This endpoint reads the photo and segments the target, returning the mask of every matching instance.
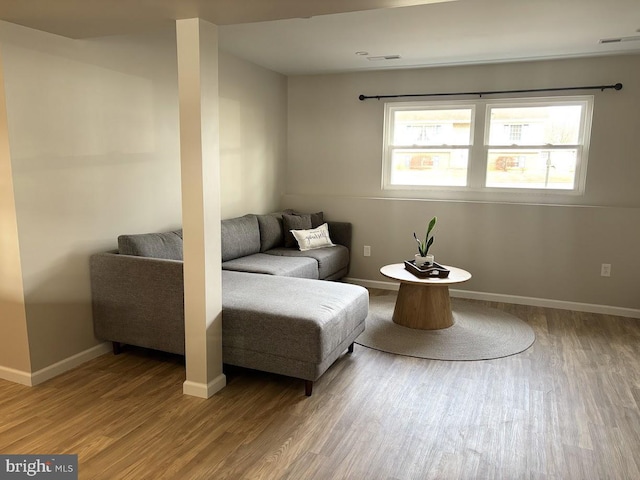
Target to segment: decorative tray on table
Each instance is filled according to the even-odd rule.
[[[414,275],[419,278],[447,278],[450,272],[449,270],[445,268],[441,265],[435,262],[430,265],[426,265],[422,267],[416,266],[415,261],[411,260],[412,261],[404,261],[405,269],[412,273]]]

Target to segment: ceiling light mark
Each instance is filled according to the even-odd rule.
[[[395,60],[401,59],[401,55],[385,55],[381,56],[375,56],[367,57],[368,60],[373,61]]]

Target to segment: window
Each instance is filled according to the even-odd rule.
[[[390,189],[468,190],[493,192],[530,191],[564,193],[582,193],[584,184],[593,97],[554,97],[465,102],[436,102],[386,103],[385,108],[385,135],[383,171],[383,188]]]
[[[389,107],[392,127],[389,133],[388,149],[389,165],[389,184],[406,186],[413,185],[427,186],[431,185],[452,186],[464,186],[466,182],[469,153],[472,142],[472,122],[474,106],[449,107],[445,109],[420,105],[413,108]]]

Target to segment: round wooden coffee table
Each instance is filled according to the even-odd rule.
[[[447,328],[453,325],[453,321],[449,293],[449,285],[468,281],[471,277],[470,273],[460,268],[445,266],[450,272],[447,278],[418,278],[406,269],[403,263],[382,266],[380,273],[386,277],[400,282],[400,286],[393,315],[393,322],[406,327],[427,330],[431,330]]]

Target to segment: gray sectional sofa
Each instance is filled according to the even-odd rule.
[[[345,350],[353,351],[353,343],[363,330],[368,310],[368,291],[362,287],[338,282],[319,281],[340,279],[348,273],[351,236],[351,224],[343,222],[327,222],[333,245],[301,252],[288,236],[290,226],[313,227],[324,221],[321,214],[307,215],[287,211],[266,215],[250,215],[222,221],[222,255],[223,363],[305,379],[305,393],[310,396],[313,384]],[[184,301],[182,259],[182,230],[170,232],[119,236],[118,251],[95,254],[90,260],[94,330],[98,338],[112,342],[117,353],[122,343],[184,355]]]

